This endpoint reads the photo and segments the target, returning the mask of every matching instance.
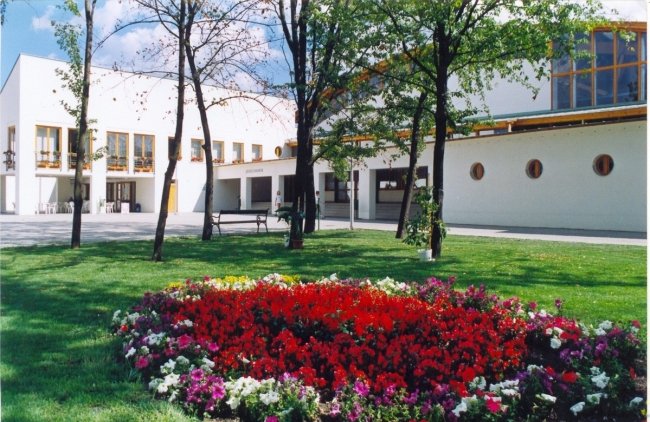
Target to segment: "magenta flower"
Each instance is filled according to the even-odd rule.
[[[215,352],[219,350],[219,345],[218,347],[217,343],[211,342],[209,343],[208,343],[207,347],[209,351],[214,353]]]
[[[265,422],[279,422],[279,418],[276,416],[270,416],[266,418]]]
[[[535,310],[537,306],[536,302],[530,302],[529,307],[530,305],[530,307],[533,311]]]
[[[149,364],[149,362],[147,358],[143,356],[140,356],[136,362],[135,364],[138,369],[142,369],[148,366]]]
[[[336,417],[339,413],[340,415],[340,404],[336,403],[338,404],[334,404],[330,412],[330,416],[332,417]]]
[[[353,388],[353,391],[360,396],[365,397],[369,394],[369,387],[367,386],[363,383],[359,381],[356,381]]]
[[[191,340],[191,337],[186,334],[184,334],[178,338],[178,343],[179,349],[183,349],[187,348],[190,344]]]
[[[560,311],[563,304],[563,303],[560,297],[555,300],[555,305],[558,310],[559,311]]]

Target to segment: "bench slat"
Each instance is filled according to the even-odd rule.
[[[222,210],[216,215],[212,216],[213,220],[212,225],[217,227],[219,231],[219,236],[221,233],[220,226],[223,224],[250,223],[256,223],[258,227],[257,231],[259,234],[259,228],[261,224],[265,224],[264,225],[268,234],[267,218],[269,209],[268,208],[264,210]],[[241,220],[221,221],[221,215],[257,215],[257,220]]]

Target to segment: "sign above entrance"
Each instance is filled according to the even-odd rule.
[[[275,149],[275,153],[276,157],[280,157],[282,153],[282,148],[279,146],[278,145]]]
[[[246,174],[253,173],[260,173],[264,171],[262,168],[257,168],[259,169],[252,169],[246,170]]]

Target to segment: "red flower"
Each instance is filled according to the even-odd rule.
[[[574,372],[566,372],[562,374],[562,376],[563,380],[567,383],[574,383],[577,381],[578,377],[578,375]]]

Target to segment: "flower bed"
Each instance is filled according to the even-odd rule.
[[[187,282],[144,297],[142,304],[123,314],[117,310],[112,321],[118,334],[124,337],[124,358],[147,378],[151,390],[159,397],[178,402],[199,415],[239,415],[244,420],[279,421],[315,419],[319,400],[331,401],[330,417],[342,420],[545,420],[551,415],[560,419],[612,416],[633,420],[641,418],[645,403],[645,392],[639,396],[632,379],[644,369],[645,352],[638,337],[638,322],[624,330],[606,321],[593,330],[574,321],[537,310],[534,304],[523,306],[517,298],[503,300],[487,295],[483,286],[460,292],[453,289],[454,278],[445,283],[432,278],[423,283],[400,283],[390,279],[378,281],[339,280],[334,276],[311,283],[300,283],[297,278],[273,274],[261,280],[231,277]],[[559,300],[555,303],[560,312],[562,304]]]

